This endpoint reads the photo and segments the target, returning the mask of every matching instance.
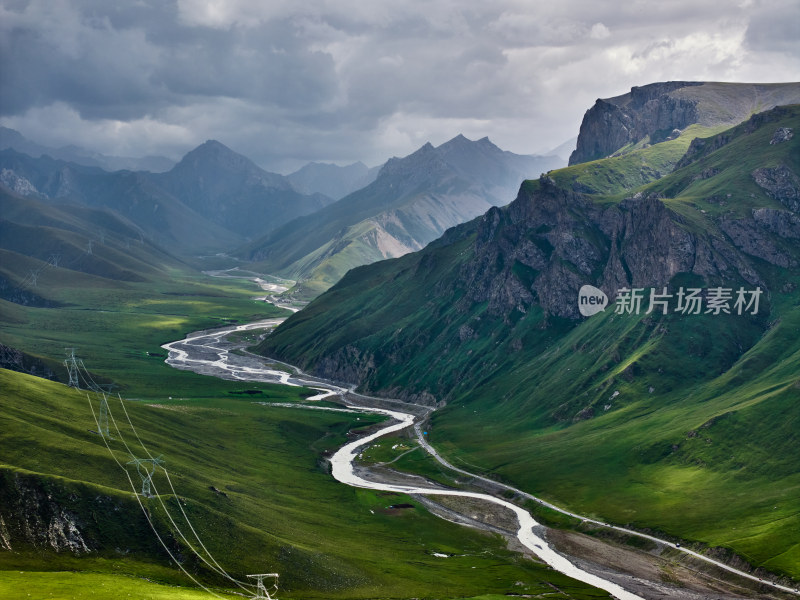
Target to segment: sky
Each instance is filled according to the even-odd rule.
[[[216,139],[270,170],[286,173],[310,161],[378,165],[391,156],[405,156],[429,141],[436,146],[461,133],[474,140],[486,136],[503,149],[523,154],[543,153],[576,136],[584,112],[599,98],[620,95],[636,85],[669,80],[760,82],[800,81],[800,3],[796,0],[630,0],[621,3],[598,0],[392,0],[0,0],[0,123],[41,144],[57,147],[73,143],[106,154],[125,156],[162,155],[176,159],[208,139]]]

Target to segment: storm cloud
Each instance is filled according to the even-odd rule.
[[[500,146],[521,153],[544,151],[575,135],[584,111],[599,97],[617,95],[636,85],[674,79],[762,82],[800,80],[800,9],[794,0],[719,2],[690,1],[613,3],[566,0],[557,3],[505,0],[490,3],[448,0],[390,2],[241,0],[143,0],[124,2],[101,0],[3,0],[0,4],[0,122],[41,143],[56,146],[74,143],[105,153],[124,155],[163,154],[176,158],[206,139],[217,139],[271,169],[285,171],[312,160],[376,164],[393,155],[406,155],[426,141],[438,144],[461,132],[473,139],[487,135]]]

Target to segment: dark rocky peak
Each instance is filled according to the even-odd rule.
[[[186,185],[190,182],[228,189],[239,180],[239,185],[261,185],[268,188],[292,190],[292,186],[286,178],[278,174],[268,172],[260,168],[248,158],[232,150],[217,140],[208,140],[187,154],[183,158],[172,170],[165,174],[165,179],[174,186]]]
[[[623,106],[626,104],[634,108],[640,108],[646,105],[650,101],[658,99],[667,94],[676,90],[692,86],[701,86],[704,82],[678,81],[670,81],[650,84],[642,86],[633,86],[628,94],[609,100]],[[623,98],[625,102],[614,102]]]
[[[691,273],[709,281],[739,280],[763,286],[763,282],[748,258],[737,249],[736,241],[695,231],[681,216],[668,208],[661,197],[638,194],[617,204],[599,206],[580,194],[558,187],[548,177],[541,177],[536,187],[521,190],[518,198],[507,207],[490,209],[478,224],[475,245],[475,259],[463,265],[459,278],[466,293],[462,301],[464,310],[473,302],[487,302],[490,313],[503,316],[517,310],[524,313],[534,304],[539,304],[548,315],[573,319],[580,318],[575,300],[581,285],[590,284],[601,289],[611,298],[623,287],[665,287],[678,273]],[[796,222],[766,214],[763,220],[771,220],[772,227],[795,232]]]

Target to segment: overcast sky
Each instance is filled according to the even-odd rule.
[[[576,135],[583,113],[599,98],[625,93],[631,86],[674,79],[752,82],[800,81],[800,3],[796,0],[676,0],[609,2],[598,0],[525,1],[521,0],[126,0],[0,0],[0,123],[48,146],[75,144],[108,154],[138,156],[157,153],[176,159],[207,139],[216,139],[272,170],[287,172],[309,161],[380,163],[392,155],[405,156],[428,140],[436,146],[461,132],[472,139],[488,136],[500,147],[520,153],[543,152]]]

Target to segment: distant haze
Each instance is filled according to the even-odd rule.
[[[270,170],[287,173],[310,161],[379,164],[392,156],[405,156],[428,140],[436,146],[460,133],[474,140],[488,135],[498,146],[521,154],[542,153],[575,136],[583,114],[597,98],[618,95],[636,85],[669,80],[772,82],[800,80],[800,4],[794,0],[689,1],[612,3],[569,0],[553,3],[500,0],[493,3],[447,0],[389,2],[254,0],[193,0],[122,2],[87,0],[0,0],[0,123],[43,145],[58,147],[73,144],[113,156],[163,155],[175,160],[207,139],[216,139]]]

